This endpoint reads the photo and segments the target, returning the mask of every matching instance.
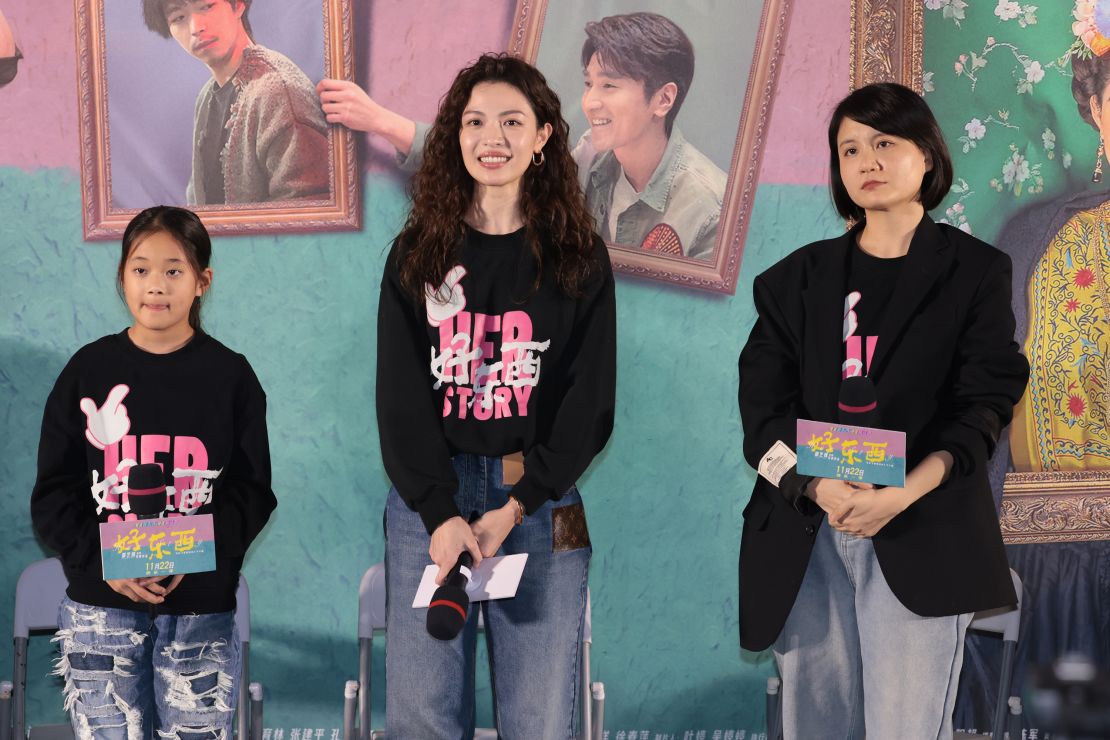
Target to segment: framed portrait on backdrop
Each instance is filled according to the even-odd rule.
[[[539,67],[562,101],[582,185],[599,230],[608,243],[613,266],[617,271],[709,291],[734,294],[753,201],[787,17],[788,0],[708,0],[676,3],[671,0],[602,0],[590,3],[557,3],[544,0],[518,0],[508,50]]]
[[[1110,79],[1110,3],[1085,0],[1046,4],[1017,1],[972,3],[965,0],[853,0],[852,76],[854,86],[887,79],[904,83],[922,93],[937,117],[951,150],[955,173],[954,188],[934,216],[984,239],[1008,254],[1013,262],[1013,303],[1018,339],[1031,365],[1029,386],[998,449],[1006,465],[1000,516],[1006,543],[1110,541],[1110,288],[1110,170],[1103,177],[1110,126],[1110,110],[1098,110],[1108,91],[1097,84]]]
[[[213,234],[252,234],[359,229],[361,225],[360,177],[354,138],[345,128],[326,124],[314,87],[323,76],[352,80],[354,64],[351,0],[312,0],[300,3],[256,3],[251,0],[75,0],[84,238],[89,240],[118,238],[135,212],[158,203],[194,209]]]

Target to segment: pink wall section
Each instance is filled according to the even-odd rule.
[[[5,16],[13,26],[18,44],[24,56],[15,81],[0,90],[0,166],[15,166],[30,170],[41,168],[69,168],[76,173],[79,169],[76,54],[74,39],[74,3],[70,0],[0,0]]]
[[[500,51],[505,49],[515,7],[513,0],[488,0],[484,2],[449,0],[422,0],[418,4],[407,0],[368,0],[371,32],[369,46],[369,71],[360,78],[368,81],[368,90],[374,98],[384,105],[403,114],[429,121],[435,114],[439,100],[460,68],[485,51]],[[370,140],[370,164],[374,169],[385,163],[388,168],[392,150],[380,140]]]
[[[792,9],[776,97],[772,110],[770,132],[763,158],[760,184],[825,184],[828,180],[827,122],[837,102],[849,92],[850,0],[789,0]]]
[[[356,55],[364,65],[357,76],[382,103],[407,114],[427,118],[434,114],[439,98],[458,68],[485,50],[501,50],[505,45],[515,3],[509,0],[481,4],[484,10],[475,13],[478,3],[447,0],[422,0],[418,7],[406,0],[352,0],[356,23],[371,28],[366,47]],[[0,91],[0,166],[14,166],[29,170],[45,167],[79,169],[76,57],[73,0],[0,0],[0,6],[14,27],[24,57],[16,80]],[[127,0],[138,9],[139,0]]]
[[[475,3],[446,0],[423,0],[416,14],[409,0],[354,0],[357,23],[370,25],[369,48],[359,55],[367,67],[358,74],[379,101],[408,115],[429,118],[455,70],[483,51],[504,48],[512,18],[514,0],[484,3],[481,12],[475,12]],[[25,56],[15,82],[0,91],[0,164],[31,170],[44,167],[77,170],[79,165],[73,0],[0,0],[15,29]],[[825,124],[833,106],[848,90],[848,46],[849,0],[791,0],[791,19],[760,181],[777,184],[823,184],[827,176]],[[381,166],[389,155],[377,141],[372,144],[371,166]]]

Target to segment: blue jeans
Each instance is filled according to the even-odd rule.
[[[410,511],[394,488],[390,490],[386,506],[387,641],[386,656],[386,737],[430,740],[473,738],[475,717],[475,654],[479,608],[485,625],[498,733],[504,740],[554,740],[573,736],[578,694],[579,646],[584,617],[590,545],[580,542],[567,544],[564,537],[555,537],[553,524],[582,505],[578,489],[571,489],[558,502],[550,501],[512,530],[497,554],[529,553],[516,597],[472,604],[462,635],[447,643],[434,639],[426,632],[426,610],[411,608],[424,568],[432,562],[428,553],[430,539],[418,514]],[[455,500],[465,519],[505,505],[511,487],[503,485],[501,459],[461,454],[453,458],[460,485]]]
[[[240,652],[232,612],[201,615],[158,615],[153,617],[147,612],[89,606],[63,599],[56,638],[62,650],[56,673],[65,679],[65,703],[77,740],[144,740],[156,736],[168,740],[231,740],[240,670]]]
[[[892,593],[882,573],[870,538],[860,538],[837,531],[822,521],[798,597],[773,648],[782,679],[783,730],[785,740],[801,739],[910,738],[917,740],[949,740],[953,734],[951,720],[963,654],[964,636],[972,614],[924,618],[908,610]]]

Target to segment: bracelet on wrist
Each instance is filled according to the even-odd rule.
[[[515,504],[515,515],[514,524],[518,525],[522,524],[525,513],[525,506],[514,496],[509,495],[509,501]]]

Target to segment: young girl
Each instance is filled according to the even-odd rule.
[[[1003,253],[955,228],[933,222],[925,212],[938,205],[949,190],[953,170],[940,129],[924,101],[911,90],[891,83],[858,89],[839,104],[828,128],[833,200],[842,217],[858,222],[845,235],[801,248],[756,278],[753,289],[758,318],[740,358],[740,400],[745,456],[753,467],[763,470],[745,512],[740,559],[740,636],[743,647],[759,651],[773,644],[783,682],[785,738],[948,738],[965,631],[973,612],[1013,604],[1015,599],[988,480],[987,460],[1024,389],[1029,369],[1014,340],[1010,259]],[[878,489],[841,480],[805,478],[792,469],[780,478],[765,468],[780,444],[795,448],[798,418],[830,422],[870,406],[874,402],[872,426],[906,432],[905,484]],[[875,387],[874,397],[841,403],[841,380],[865,375]]]
[[[200,301],[212,282],[210,238],[195,213],[161,205],[137,214],[125,230],[118,270],[119,289],[133,317],[132,327],[80,348],[59,376],[45,408],[39,452],[38,475],[31,502],[33,525],[44,542],[60,554],[69,584],[60,612],[60,673],[65,679],[65,703],[77,738],[175,738],[179,740],[230,739],[240,662],[233,620],[236,587],[245,552],[277,504],[270,484],[265,395],[247,360],[200,330]],[[127,498],[129,470],[140,463],[160,464],[167,489],[163,516],[213,515],[217,570],[162,578],[103,579],[98,524],[134,518]]]
[[[584,615],[590,544],[576,481],[606,442],[613,424],[615,381],[615,312],[613,278],[603,242],[596,236],[578,184],[558,100],[538,70],[513,57],[485,55],[460,72],[444,98],[427,141],[424,161],[413,181],[413,209],[389,256],[382,285],[378,330],[377,409],[383,459],[392,484],[386,507],[388,613],[386,733],[401,738],[470,737],[474,724],[474,656],[478,607],[472,608],[461,637],[442,643],[426,633],[425,612],[411,607],[424,567],[434,561],[441,580],[465,549],[478,561],[496,554],[529,553],[516,598],[481,603],[489,643],[499,736],[507,738],[566,738],[573,734],[579,637]]]

